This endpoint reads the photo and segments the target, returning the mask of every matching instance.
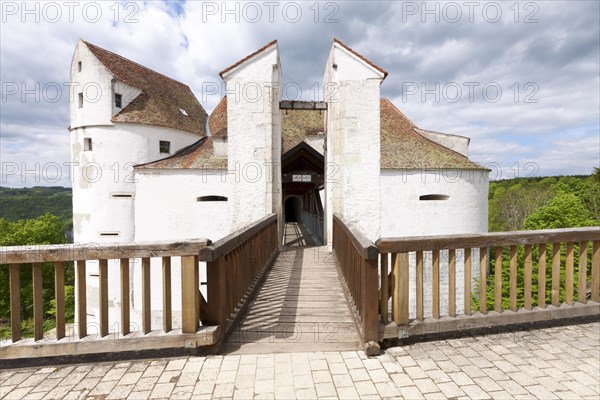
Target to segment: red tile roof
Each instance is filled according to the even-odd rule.
[[[268,48],[275,44],[277,44],[277,40],[273,40],[262,47],[260,48],[256,51],[250,54],[231,65],[220,72],[219,74],[222,78],[224,74],[251,58],[267,49]]]
[[[384,74],[383,80],[387,77],[388,74],[389,73],[365,57],[354,50],[338,39],[334,37],[333,41],[341,46],[374,68]]]
[[[110,70],[115,79],[139,89],[143,92],[112,118],[112,122],[136,123],[167,127],[182,130],[204,136],[207,114],[188,86],[184,84],[114,53],[89,43],[84,42],[97,59]],[[185,110],[187,116],[182,113],[180,109]]]
[[[227,157],[219,157],[214,155],[213,142],[211,137],[204,137],[198,141],[180,150],[173,155],[169,157],[159,160],[143,164],[136,165],[134,169],[146,169],[150,170],[155,169],[188,169],[211,170],[227,169]]]

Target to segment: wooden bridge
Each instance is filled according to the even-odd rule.
[[[369,354],[378,353],[380,340],[388,338],[417,338],[451,332],[469,333],[486,328],[589,316],[596,318],[600,315],[600,240],[599,227],[435,237],[382,238],[375,244],[364,237],[359,230],[335,214],[333,221],[333,252],[317,244],[302,223],[285,224],[282,242],[276,215],[270,215],[214,243],[204,239],[185,242],[105,245],[71,245],[8,247],[0,249],[0,268],[9,268],[11,311],[11,339],[0,342],[0,363],[56,357],[103,353],[137,356],[156,356],[157,351],[250,353],[336,350],[365,348]],[[139,330],[131,331],[129,293],[122,290],[119,331],[110,331],[108,305],[108,261],[119,260],[121,287],[129,288],[129,267],[141,268],[142,322]],[[21,295],[20,272],[24,267],[33,269],[34,338],[23,338],[21,332]],[[43,331],[42,272],[44,268],[54,268],[56,301],[56,331],[52,337]],[[88,260],[98,260],[99,286],[99,328],[92,332],[87,321],[86,264]],[[163,327],[151,326],[151,258],[161,258]],[[74,268],[76,277],[76,324],[73,332],[67,331],[65,316],[64,268]],[[172,258],[181,258],[181,281],[182,309],[181,326],[173,326],[171,263]],[[207,298],[200,293],[199,269],[205,265],[207,277]],[[462,280],[465,294],[458,308],[456,278]],[[447,295],[441,296],[440,274],[448,274]],[[508,264],[509,290],[503,290],[503,269]],[[493,286],[493,305],[488,302],[488,284]],[[425,275],[431,277],[431,287],[424,288]],[[479,269],[479,277],[475,285],[471,272]],[[459,273],[457,254],[461,255],[462,277]],[[471,303],[474,299],[480,300],[476,311]],[[487,278],[493,267],[494,280]]]

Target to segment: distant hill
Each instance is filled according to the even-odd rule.
[[[56,187],[11,188],[0,187],[0,217],[8,221],[13,221],[38,218],[46,213],[54,214],[70,226],[72,222],[72,188]]]

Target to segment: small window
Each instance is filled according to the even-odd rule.
[[[168,141],[159,141],[159,149],[160,153],[165,153],[170,154],[170,142]]]
[[[122,108],[122,95],[120,94],[115,94],[115,107],[120,108]]]
[[[188,116],[188,112],[187,114],[186,110],[180,108],[181,115],[182,113],[184,116]]]
[[[133,196],[133,194],[131,193],[112,193],[111,196],[111,198],[132,198]]]
[[[82,63],[80,60],[78,63],[78,72],[81,72],[82,70]]]
[[[100,236],[106,237],[107,236],[113,236],[111,237],[119,236],[119,233],[117,232],[100,232]]]
[[[210,201],[208,202],[221,201],[228,201],[228,198],[223,196],[210,195],[208,196],[203,196],[197,197],[197,202],[205,202]]]
[[[92,138],[84,138],[84,151],[92,151]]]
[[[450,196],[446,195],[438,194],[429,194],[425,195],[421,195],[419,198],[419,200],[423,201],[440,200],[449,200]]]
[[[79,108],[83,108],[83,93],[79,93],[78,96],[78,106]]]

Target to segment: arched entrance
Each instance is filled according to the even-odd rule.
[[[301,222],[301,215],[302,205],[300,199],[292,196],[285,200],[284,206],[285,214],[285,222]]]

